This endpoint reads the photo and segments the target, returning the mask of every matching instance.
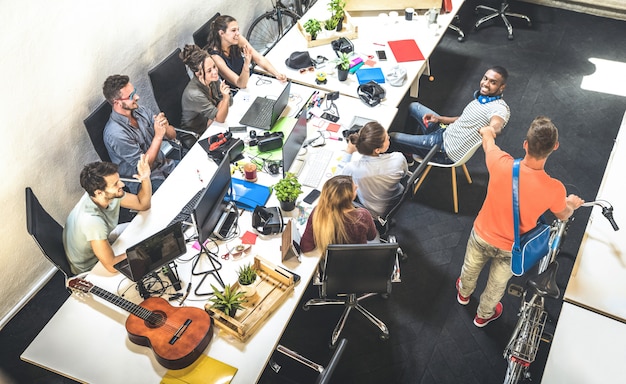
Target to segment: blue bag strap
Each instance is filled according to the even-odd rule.
[[[519,252],[520,250],[519,217],[519,199],[518,201],[519,193],[519,173],[520,163],[521,159],[515,159],[513,165],[513,183],[512,187],[513,201],[513,207],[514,229],[514,242],[513,249]]]

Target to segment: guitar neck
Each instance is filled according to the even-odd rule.
[[[103,299],[127,311],[136,316],[145,320],[148,320],[150,316],[153,312],[142,307],[118,296],[98,287],[94,285],[90,290],[90,292]]]

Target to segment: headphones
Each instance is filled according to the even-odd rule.
[[[276,234],[282,232],[283,228],[283,218],[280,209],[277,207],[270,207],[258,206],[253,210],[252,221],[252,225],[255,230],[264,235]]]
[[[384,88],[374,81],[369,81],[369,82],[359,85],[357,92],[359,97],[364,103],[370,107],[373,107],[379,104],[385,97],[386,92],[385,92]]]
[[[474,98],[481,104],[486,104],[488,103],[502,98],[502,95],[491,96],[481,95],[479,90],[478,92],[478,90],[474,92]]]

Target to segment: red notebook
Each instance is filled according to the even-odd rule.
[[[424,57],[416,43],[414,39],[403,40],[389,41],[388,43],[398,63],[403,62],[413,61],[424,60]]]

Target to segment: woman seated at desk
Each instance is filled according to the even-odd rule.
[[[254,62],[279,80],[286,81],[287,77],[283,74],[279,73],[268,60],[251,46],[248,42],[240,33],[238,23],[232,16],[223,15],[216,18],[211,26],[211,31],[209,35],[207,49],[211,55],[217,66],[220,74],[232,88],[246,88],[251,73],[250,64]]]
[[[310,214],[300,244],[302,252],[308,252],[318,249],[323,256],[329,244],[363,244],[377,237],[377,232],[372,218],[369,212],[363,208],[355,208],[353,202],[357,192],[357,187],[350,176],[339,175],[331,178],[324,183],[318,204]]]
[[[358,201],[374,215],[384,216],[402,195],[404,188],[401,181],[408,171],[407,161],[401,152],[384,153],[389,149],[390,142],[388,132],[377,122],[372,121],[364,125],[358,133],[351,134],[348,138],[346,151],[347,155],[342,158],[343,168],[340,174],[352,176],[358,188]],[[356,161],[350,162],[352,154],[357,151],[363,156]]]
[[[186,45],[179,56],[194,74],[184,90],[181,102],[182,109],[181,128],[195,132],[201,135],[214,120],[220,123],[225,122],[232,100],[230,93],[230,88],[224,81],[220,81],[217,67],[208,52],[195,45]]]

